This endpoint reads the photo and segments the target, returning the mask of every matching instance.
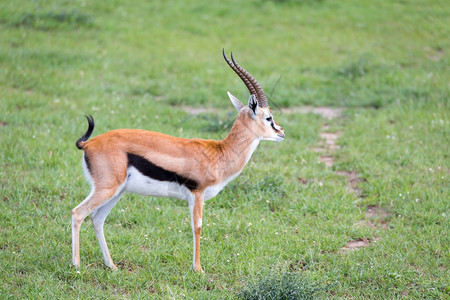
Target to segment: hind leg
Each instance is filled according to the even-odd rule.
[[[105,189],[97,190],[95,187],[90,194],[85,200],[72,210],[72,243],[73,265],[78,268],[80,267],[80,261],[79,238],[81,225],[83,221],[90,213],[109,202],[115,195],[117,189]]]
[[[102,206],[93,211],[91,218],[92,222],[95,232],[97,238],[104,258],[105,264],[112,269],[116,270],[117,268],[114,264],[109,251],[104,235],[103,229],[105,220],[111,210],[120,199],[123,194],[123,191],[118,192],[111,200]]]

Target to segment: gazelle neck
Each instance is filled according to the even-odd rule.
[[[250,117],[245,114],[246,113],[240,112],[232,128],[226,138],[220,142],[222,146],[223,158],[220,163],[223,164],[222,169],[228,175],[232,175],[240,172],[245,166],[251,157],[251,156],[259,144],[260,140],[254,133],[246,119]]]

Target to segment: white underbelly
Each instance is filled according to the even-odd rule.
[[[127,192],[135,193],[143,195],[159,197],[171,197],[184,200],[191,201],[194,196],[188,188],[175,182],[163,181],[156,180],[146,176],[141,173],[134,167],[130,167],[128,170],[127,179],[125,190]]]

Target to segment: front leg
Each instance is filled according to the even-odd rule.
[[[193,232],[193,270],[199,272],[203,272],[200,261],[200,242],[202,222],[203,198],[203,193],[195,193],[195,199],[189,205],[191,217],[191,224]]]

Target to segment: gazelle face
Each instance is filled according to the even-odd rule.
[[[245,120],[247,128],[251,130],[259,139],[280,142],[284,140],[285,134],[283,128],[276,123],[270,111],[270,107],[261,107],[258,105],[258,101],[254,95],[250,95],[248,106],[241,103],[238,99],[228,92],[228,95],[236,110],[240,112],[243,111],[247,116],[246,120]]]
[[[258,107],[260,112],[257,114],[259,123],[261,123],[260,127],[262,127],[260,139],[278,142],[284,141],[285,133],[282,127],[277,124],[274,119],[270,111],[269,107],[264,108]]]

